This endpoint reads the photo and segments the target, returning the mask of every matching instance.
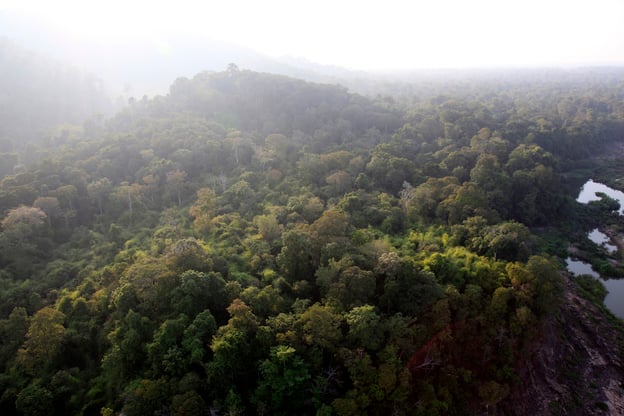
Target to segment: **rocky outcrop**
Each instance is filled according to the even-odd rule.
[[[540,337],[534,344],[528,357],[521,362],[518,369],[520,381],[512,390],[507,398],[498,404],[495,413],[501,415],[624,415],[624,334],[622,323],[602,309],[578,295],[578,291],[574,283],[567,277],[562,301],[557,313],[546,321]]]

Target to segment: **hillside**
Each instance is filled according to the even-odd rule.
[[[574,203],[564,171],[587,166],[591,151],[610,147],[624,136],[624,72],[613,70],[606,79],[589,73],[550,80],[537,76],[439,83],[431,93],[368,97],[351,93],[345,88],[230,67],[175,80],[166,96],[135,100],[109,120],[57,136],[55,146],[37,150],[43,157],[23,167],[8,158],[0,188],[0,372],[0,406],[3,415],[291,414],[388,415],[533,414],[519,406],[539,371],[577,368],[556,365],[567,360],[589,360],[587,356],[542,358],[556,342],[548,328],[574,333],[579,327],[589,340],[593,318],[619,335],[617,327],[605,320],[599,308],[570,308],[570,301],[584,303],[561,275],[560,255],[567,242],[555,229],[567,230],[583,208]],[[559,400],[562,409],[589,409],[603,415],[612,404],[608,395],[576,396],[565,386],[546,401]],[[600,353],[621,354],[620,345]],[[418,91],[428,91],[429,84],[413,86]],[[577,348],[555,350],[574,355]],[[608,215],[597,207],[591,215]],[[586,309],[581,320],[573,314]]]
[[[18,40],[21,45],[39,55],[44,55],[78,68],[83,68],[105,81],[104,88],[113,99],[159,95],[166,94],[171,81],[177,77],[184,76],[190,77],[203,70],[219,71],[233,61],[242,68],[290,76],[317,82],[332,83],[344,82],[357,77],[370,78],[367,74],[342,68],[315,64],[302,59],[290,57],[273,57],[236,44],[189,33],[165,34],[154,37],[111,39],[106,40],[90,37],[78,38],[64,32],[63,28],[41,19],[23,13],[0,10],[0,24],[2,35],[8,39]]]

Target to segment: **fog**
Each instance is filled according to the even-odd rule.
[[[5,120],[22,120],[11,133],[36,130],[40,124],[25,119],[47,120],[42,126],[62,121],[77,122],[95,115],[106,116],[125,105],[128,100],[167,94],[172,83],[179,77],[191,78],[200,71],[221,71],[234,62],[239,68],[281,74],[316,82],[344,85],[352,91],[368,95],[417,93],[431,96],[447,83],[461,84],[462,80],[473,79],[518,82],[528,74],[534,80],[573,79],[577,67],[624,66],[624,2],[609,0],[595,0],[591,6],[579,1],[552,1],[498,2],[479,0],[469,3],[451,0],[413,4],[392,0],[383,3],[363,1],[296,3],[281,1],[204,3],[184,0],[175,3],[111,1],[99,4],[63,0],[55,2],[11,1],[0,2],[0,32],[4,77],[0,101],[14,104],[4,115]],[[26,116],[22,109],[38,107],[43,116]],[[38,91],[39,97],[35,106],[29,91]],[[591,75],[598,80],[605,75],[599,69]]]
[[[297,3],[273,0],[263,2],[233,1],[220,3],[187,1],[171,3],[139,1],[131,2],[112,1],[96,4],[65,0],[54,2],[30,1],[10,1],[0,4],[0,34],[19,45],[96,73],[117,89],[129,95],[164,93],[170,82],[178,76],[190,76],[202,70],[220,70],[230,62],[257,70],[307,77],[354,75],[347,71],[383,71],[442,68],[487,68],[568,67],[624,64],[624,3],[617,0],[578,1],[525,1],[501,2],[486,0],[467,2],[452,0],[421,2],[405,2],[394,0],[384,2],[360,1]]]

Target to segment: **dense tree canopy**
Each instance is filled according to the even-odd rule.
[[[413,85],[394,97],[367,98],[338,87],[231,68],[175,80],[168,95],[135,101],[95,131],[86,128],[67,135],[47,156],[18,166],[18,157],[0,153],[0,212],[2,216],[0,238],[0,407],[5,415],[34,414],[133,415],[162,414],[376,414],[453,415],[482,413],[499,403],[518,382],[516,364],[557,302],[560,286],[557,260],[544,252],[533,228],[557,222],[571,207],[561,174],[590,148],[601,149],[624,133],[624,74],[615,71],[607,89],[594,87],[601,82],[589,76],[587,86],[572,79],[544,82],[475,80],[446,88]]]

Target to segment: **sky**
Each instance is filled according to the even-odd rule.
[[[304,58],[317,63],[366,70],[440,68],[624,65],[624,0],[385,0],[381,1],[321,0],[310,1],[262,0],[177,1],[111,0],[104,1],[74,0],[0,0],[0,13],[18,13],[31,16],[61,32],[84,39],[113,44],[136,40],[148,40],[166,52],[170,36],[191,35],[242,45],[272,56],[291,56]]]

